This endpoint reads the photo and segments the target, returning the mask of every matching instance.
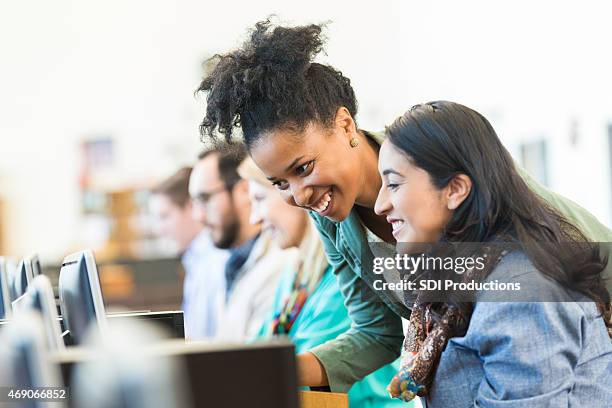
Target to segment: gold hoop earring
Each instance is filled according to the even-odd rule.
[[[359,144],[359,139],[355,137],[353,137],[350,141],[350,146],[353,148],[357,147]]]

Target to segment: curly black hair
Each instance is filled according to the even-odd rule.
[[[209,74],[205,76],[196,92],[207,92],[206,114],[200,126],[201,137],[209,136],[213,141],[217,139],[217,132],[223,135],[226,141],[231,142],[234,128],[241,127],[245,144],[249,149],[264,132],[284,128],[300,132],[312,121],[328,127],[332,123],[338,108],[345,107],[355,119],[357,111],[357,102],[349,80],[339,71],[330,66],[312,62],[315,56],[323,49],[324,39],[322,35],[323,25],[312,25],[293,27],[273,26],[269,19],[257,23],[242,47],[226,54],[216,55],[208,61],[214,64]]]

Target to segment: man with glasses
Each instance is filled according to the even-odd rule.
[[[268,233],[261,231],[261,226],[250,224],[250,200],[248,194],[248,183],[238,175],[237,168],[247,155],[243,145],[220,144],[200,154],[198,162],[194,165],[189,184],[189,192],[194,204],[194,217],[210,230],[212,241],[216,247],[230,250],[230,256],[224,268],[226,287],[226,299],[217,333],[217,338],[236,341],[251,339],[259,330],[262,321],[270,308],[276,286],[282,270],[295,256],[295,251],[283,251],[276,247]]]

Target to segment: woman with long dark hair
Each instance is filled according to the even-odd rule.
[[[367,241],[378,241],[392,246],[396,243],[385,217],[375,214],[374,205],[382,183],[378,170],[378,154],[385,135],[360,129],[356,124],[357,102],[349,79],[335,68],[313,61],[323,46],[322,27],[318,25],[295,27],[274,27],[268,20],[257,24],[242,47],[215,57],[211,70],[203,80],[198,90],[206,93],[207,106],[201,129],[202,136],[232,139],[238,126],[251,157],[289,204],[308,209],[319,231],[328,258],[340,285],[353,325],[349,331],[335,339],[298,356],[301,384],[312,386],[329,385],[333,391],[346,392],[353,383],[378,368],[395,360],[399,355],[403,338],[401,317],[410,319],[410,306],[392,294],[374,291],[371,274],[362,274],[362,265],[371,264],[373,256]],[[530,188],[577,225],[591,240],[612,241],[612,233],[585,210],[526,178]]]
[[[610,319],[610,298],[601,276],[607,261],[596,244],[590,243],[581,231],[531,190],[517,172],[511,158],[488,121],[475,111],[456,103],[441,101],[415,106],[386,129],[387,137],[380,150],[379,169],[383,182],[375,207],[376,213],[386,217],[401,248],[410,248],[411,243],[429,244],[444,243],[450,255],[451,243],[484,243],[470,252],[485,256],[482,270],[471,269],[460,280],[516,282],[537,295],[515,301],[492,294],[487,302],[428,301],[424,291],[418,292],[406,333],[402,368],[389,387],[392,395],[409,401],[417,395],[426,397],[429,406],[494,406],[503,400],[504,406],[604,406],[612,401],[612,346],[603,317]]]

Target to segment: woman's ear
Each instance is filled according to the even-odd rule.
[[[458,208],[468,196],[471,190],[472,186],[472,182],[470,178],[466,175],[461,173],[453,177],[447,186],[447,208],[450,210],[454,210]]]
[[[342,129],[349,138],[353,138],[357,131],[355,122],[350,113],[346,107],[341,106],[337,110],[335,120],[336,127]]]

